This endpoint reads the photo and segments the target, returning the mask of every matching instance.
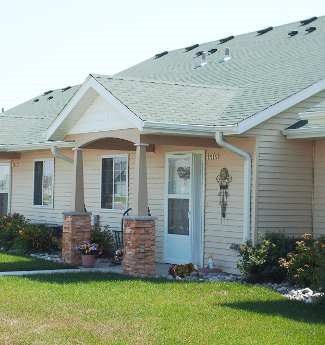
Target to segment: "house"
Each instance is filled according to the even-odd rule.
[[[217,265],[230,272],[236,271],[237,254],[230,245],[250,240],[254,243],[264,232],[282,232],[290,236],[311,232],[317,237],[325,234],[325,140],[325,17],[315,17],[278,27],[269,27],[258,31],[161,53],[113,76],[90,74],[81,85],[48,91],[0,114],[0,213],[19,212],[35,222],[62,224],[64,212],[86,210],[99,217],[100,224],[119,229],[123,212],[131,206],[130,214],[145,216],[149,210],[156,217],[155,226],[156,261],[177,263],[192,262],[202,266],[211,257]]]

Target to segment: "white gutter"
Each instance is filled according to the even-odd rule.
[[[60,159],[61,159],[67,162],[72,164],[73,162],[74,164],[74,160],[69,157],[64,155],[60,153],[60,149],[58,147],[54,146],[52,146],[51,149],[51,151],[54,157]]]
[[[252,160],[250,155],[248,152],[244,151],[237,147],[225,141],[222,132],[216,132],[215,137],[216,143],[223,148],[243,158],[244,160],[244,195],[243,218],[243,242],[251,241],[251,189],[252,181],[251,183],[252,177]]]

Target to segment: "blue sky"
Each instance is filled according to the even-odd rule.
[[[52,2],[36,0],[12,0],[1,3],[0,35],[0,107],[7,109],[47,90],[81,83],[90,72],[109,74],[115,73],[164,50],[169,50],[197,43],[210,41],[227,36],[253,31],[269,26],[274,26],[311,17],[325,14],[324,0],[295,1],[291,0],[276,0],[266,1],[248,0],[244,1],[176,0],[149,1],[145,0],[132,1],[86,0],[56,0]]]

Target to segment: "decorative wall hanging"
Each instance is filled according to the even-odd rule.
[[[219,202],[221,209],[221,219],[226,218],[226,214],[228,201],[227,201],[229,194],[228,190],[229,186],[232,181],[232,175],[231,177],[227,168],[222,168],[219,173],[219,174],[216,179],[218,184],[219,184],[219,192],[218,194],[219,198]]]
[[[190,168],[189,166],[187,167],[178,167],[177,169],[177,173],[179,177],[186,180],[190,178]]]

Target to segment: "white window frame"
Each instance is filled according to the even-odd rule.
[[[8,198],[7,213],[8,215],[11,211],[11,202],[12,184],[12,166],[10,161],[0,161],[0,165],[4,166],[8,166],[9,170],[8,190]]]
[[[124,211],[128,208],[129,198],[129,155],[127,154],[113,154],[109,155],[104,155],[100,157],[100,199],[99,199],[101,211],[105,212],[113,212],[120,213]],[[126,158],[126,189],[127,193],[126,198],[126,208],[121,210],[122,209],[108,208],[102,208],[102,160],[106,158]],[[113,171],[113,175],[114,177],[114,173]],[[113,185],[114,187],[114,182]]]
[[[34,159],[33,162],[33,180],[32,199],[32,204],[34,208],[54,208],[54,195],[55,175],[55,159],[53,158],[41,158],[37,159]],[[53,176],[52,191],[51,189],[52,194],[51,203],[48,205],[44,205],[43,202],[43,185],[42,188],[42,205],[35,205],[34,202],[34,197],[35,185],[34,187],[35,181],[35,162],[43,162],[43,168],[44,166],[44,162],[47,161],[52,161],[53,163]]]

